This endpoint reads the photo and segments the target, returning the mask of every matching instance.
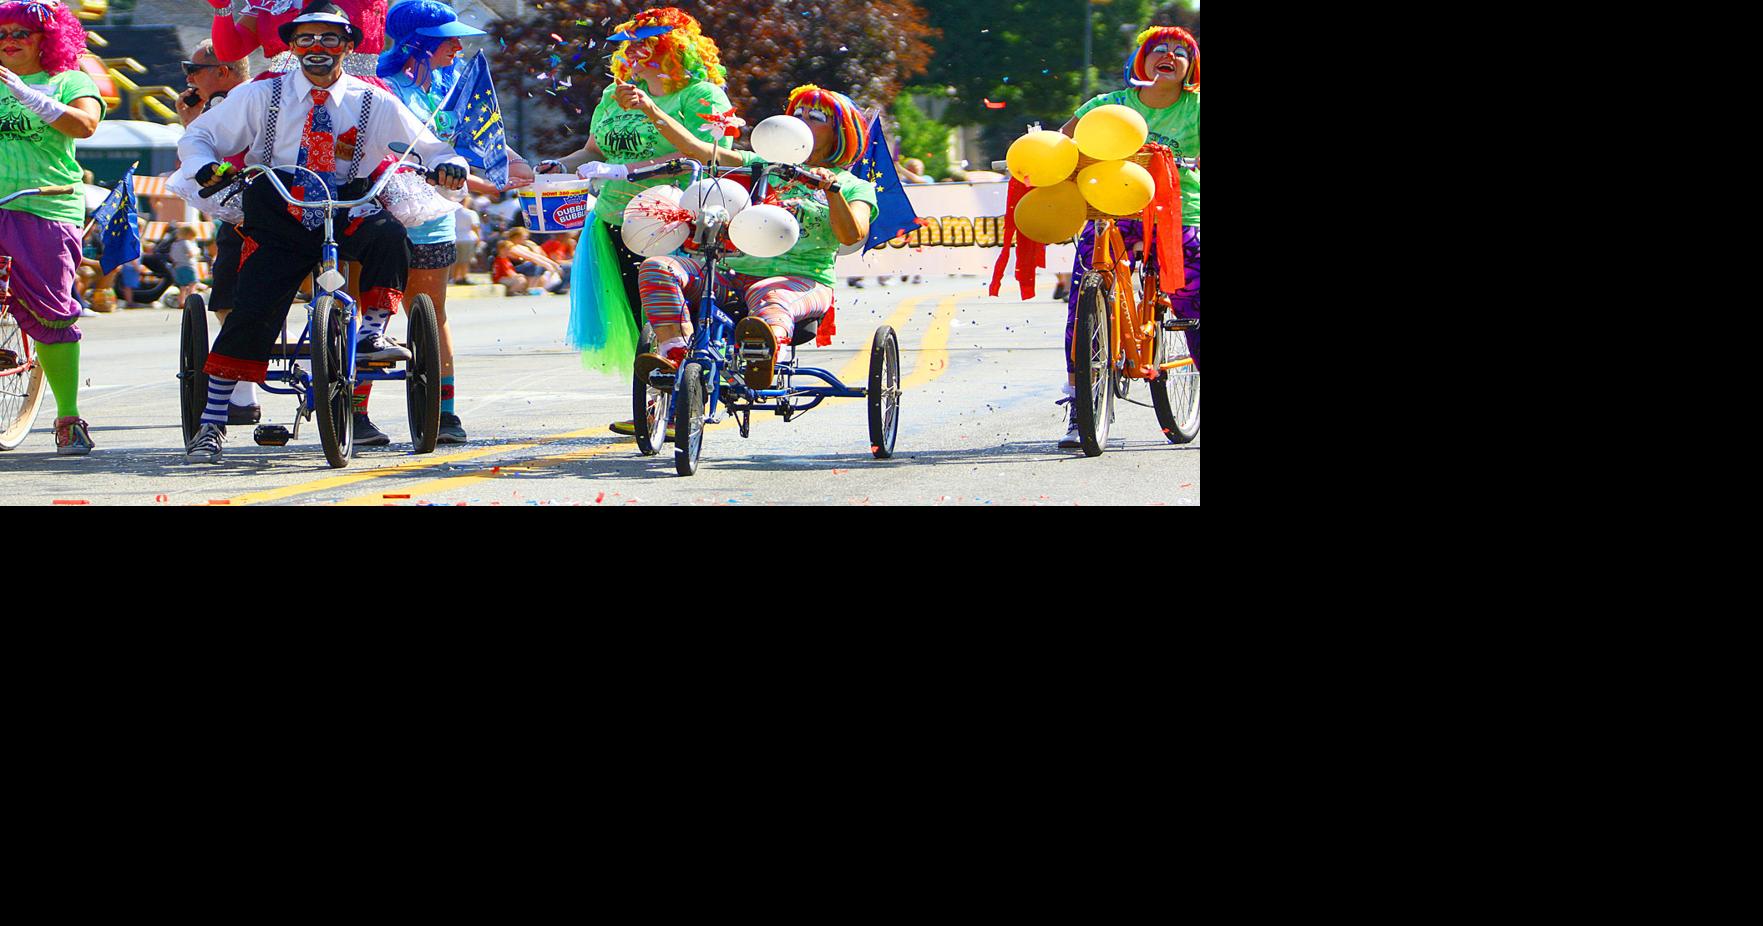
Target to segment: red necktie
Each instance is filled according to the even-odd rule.
[[[325,106],[330,93],[326,90],[314,89],[310,92],[314,103],[304,127],[297,163],[318,173],[324,181],[327,199],[335,189],[335,139],[329,114]],[[290,206],[290,213],[301,219],[305,227],[315,229],[322,225],[322,211],[315,209],[303,210]],[[303,199],[307,198],[304,185],[293,188],[297,196]]]

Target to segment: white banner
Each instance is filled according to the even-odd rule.
[[[863,276],[912,274],[940,275],[977,274],[989,280],[1000,251],[1009,182],[1003,181],[964,183],[909,184],[904,187],[917,213],[931,224],[867,253],[840,256],[835,265],[835,275],[841,279]],[[1069,272],[1075,258],[1075,244],[1048,246],[1046,272]],[[1014,247],[1005,279],[1006,286],[1013,285],[1016,254]]]

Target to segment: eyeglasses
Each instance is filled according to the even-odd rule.
[[[0,38],[21,41],[27,40],[34,35],[42,34],[40,32],[23,30],[16,30],[8,32],[0,32]]]
[[[199,71],[206,68],[218,68],[222,66],[218,64],[202,64],[186,60],[181,62],[182,68],[186,76],[193,76]]]
[[[309,34],[296,36],[292,44],[296,47],[303,48],[309,48],[315,45],[320,45],[328,49],[336,49],[347,40],[344,36],[334,33],[326,33],[317,35]]]

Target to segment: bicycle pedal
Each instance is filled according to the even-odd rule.
[[[1198,329],[1200,325],[1199,319],[1169,318],[1162,321],[1162,327],[1167,331],[1181,331]]]
[[[0,349],[0,370],[8,370],[18,366],[18,355],[13,351],[4,349]]]
[[[284,446],[288,444],[291,438],[291,433],[286,427],[278,425],[260,425],[255,428],[253,435],[254,442],[260,446]]]
[[[398,361],[394,360],[376,360],[374,361],[358,361],[357,366],[357,370],[379,370],[390,369],[395,367]]]

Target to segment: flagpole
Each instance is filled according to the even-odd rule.
[[[88,223],[80,236],[82,242],[96,224],[96,210],[93,217]],[[137,159],[125,173],[126,174],[137,169],[139,165],[139,161]],[[119,180],[118,188],[122,184]],[[116,191],[113,189],[113,193]],[[100,210],[102,209],[102,204]]]

